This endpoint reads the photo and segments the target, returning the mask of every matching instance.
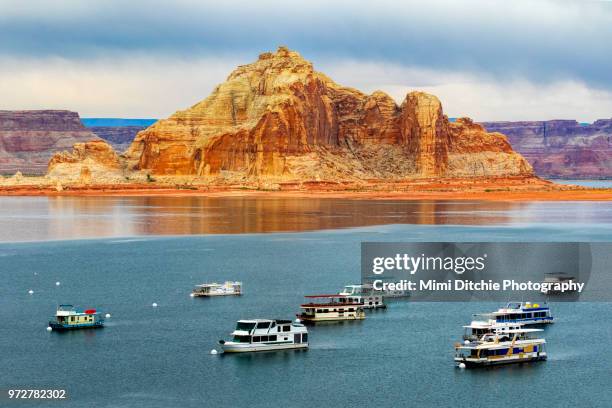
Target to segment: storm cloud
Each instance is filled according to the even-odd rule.
[[[117,87],[126,87],[126,66],[140,60],[158,64],[168,70],[168,78],[153,67],[143,66],[139,82],[143,87],[168,87],[173,78],[180,83],[189,79],[184,75],[207,76],[206,80],[192,78],[199,91],[208,91],[228,73],[219,74],[219,65],[250,62],[260,52],[274,49],[281,44],[289,46],[314,62],[316,69],[340,73],[333,79],[359,87],[382,89],[392,94],[412,87],[421,89],[466,92],[473,86],[474,97],[463,97],[465,105],[456,106],[460,99],[452,96],[444,103],[451,111],[479,116],[483,119],[526,119],[525,113],[553,115],[548,106],[528,110],[513,106],[517,84],[536,105],[541,92],[573,91],[589,99],[581,101],[583,109],[568,111],[569,105],[553,104],[559,116],[571,115],[589,120],[606,111],[612,116],[612,2],[526,1],[436,1],[406,2],[326,1],[312,0],[239,2],[235,1],[87,1],[57,0],[52,2],[4,0],[0,8],[0,76],[8,75],[21,65],[27,70],[39,67],[40,75],[61,61],[74,75],[89,64],[94,71],[117,76]],[[166,107],[149,100],[148,104],[130,107],[128,111],[151,115],[168,114]],[[388,70],[389,78],[379,75],[376,83],[357,71],[373,68],[380,74]],[[486,102],[500,110],[482,108],[469,101],[476,97],[495,98]],[[189,106],[194,95],[189,92],[180,108]],[[102,110],[88,104],[87,112],[103,114]],[[70,81],[57,72],[54,81]],[[355,68],[352,75],[345,70],[348,66]],[[5,90],[18,91],[13,85]],[[152,67],[155,75],[147,72]],[[151,82],[145,85],[147,75]]]

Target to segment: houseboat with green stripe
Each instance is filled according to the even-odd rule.
[[[91,328],[100,328],[104,326],[104,320],[100,312],[95,309],[80,310],[71,305],[60,305],[53,320],[49,321],[49,327],[55,331]]]

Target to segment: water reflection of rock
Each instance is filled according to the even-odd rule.
[[[60,238],[95,236],[163,235],[276,232],[281,231],[300,231],[394,224],[435,224],[480,225],[511,223],[515,211],[530,204],[525,203],[499,202],[397,201],[328,199],[231,197],[226,198],[187,197],[60,197],[48,199],[48,235]]]

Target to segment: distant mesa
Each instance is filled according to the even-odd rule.
[[[600,119],[591,124],[581,124],[574,120],[529,121],[507,122],[485,122],[481,124],[489,131],[500,132],[506,134],[514,149],[521,153],[532,165],[537,175],[544,177],[571,178],[612,178],[612,119]]]
[[[49,160],[55,153],[71,148],[74,144],[101,139],[82,125],[78,113],[65,110],[44,110],[10,111],[0,111],[0,174],[13,174],[18,171],[24,174],[42,174],[46,172]]]

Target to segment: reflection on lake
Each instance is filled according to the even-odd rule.
[[[391,224],[489,225],[569,222],[566,215],[571,214],[572,223],[609,223],[612,219],[612,202],[498,202],[456,201],[393,201],[371,200],[233,197],[229,198],[189,197],[1,197],[0,202],[0,241],[6,242],[150,235],[220,234],[302,231]]]

